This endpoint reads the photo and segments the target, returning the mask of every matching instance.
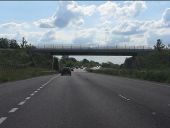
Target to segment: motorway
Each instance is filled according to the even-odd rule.
[[[85,72],[73,72],[71,76],[50,75],[12,82],[0,84],[0,128],[170,128],[170,86],[158,83],[113,76],[89,73]]]

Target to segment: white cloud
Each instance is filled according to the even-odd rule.
[[[118,7],[119,8],[117,4],[114,2],[109,1],[99,6],[97,9],[101,15],[102,16],[110,18],[110,17],[114,16],[117,11]]]
[[[94,5],[84,6],[86,5],[81,6],[76,3],[77,2],[69,1],[70,2],[63,1],[65,2],[61,1],[63,2],[59,2],[59,7],[55,15],[51,17],[46,19],[42,19],[40,20],[35,22],[36,25],[39,25],[39,27],[46,28],[55,28],[53,27],[63,28],[71,24],[78,25],[78,26],[83,24],[84,20],[84,16],[90,16],[94,13],[96,6]]]
[[[54,29],[47,31],[40,37],[40,44],[60,44],[64,43],[68,44],[66,43],[71,43],[71,39],[72,40],[74,36],[73,33],[72,33],[68,31],[67,30],[67,34],[65,31],[61,30],[59,32],[59,30],[57,31]]]
[[[129,35],[138,34],[144,32],[140,27],[143,23],[144,22],[134,21],[127,21],[129,20],[125,21],[122,22],[118,25],[114,27],[112,31],[114,34],[125,35]]]
[[[97,9],[101,15],[104,19],[108,19],[112,17],[116,19],[125,19],[137,16],[138,15],[144,10],[147,8],[146,5],[146,3],[142,1],[124,2],[122,5],[115,2],[113,2],[109,1],[99,6]]]
[[[163,13],[161,18],[159,20],[145,21],[143,25],[143,29],[144,28],[148,29],[147,28],[151,29],[149,28],[156,29],[166,28],[170,27],[170,8],[166,8]]]
[[[0,28],[6,30],[13,30],[26,29],[30,27],[29,24],[25,23],[19,23],[11,22],[7,22],[9,23],[0,24]]]
[[[94,42],[94,41],[96,34],[96,29],[95,28],[92,28],[88,29],[83,29],[77,30],[77,33],[75,39],[74,38],[73,43],[78,44],[93,44]]]
[[[166,27],[170,27],[170,8],[167,8],[164,12],[162,16],[162,20],[164,24]]]

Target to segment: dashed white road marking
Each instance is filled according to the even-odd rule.
[[[44,84],[41,86],[44,87],[46,85]]]
[[[8,118],[6,117],[1,117],[0,120],[0,124],[1,124]]]
[[[18,105],[22,105],[25,104],[26,101],[23,101],[18,104]]]
[[[28,98],[24,98],[27,100],[28,100],[32,97],[26,97]]]
[[[37,89],[38,92],[40,89]]]
[[[120,94],[119,95],[120,97],[128,101],[131,99],[127,98],[124,96]]]
[[[58,75],[52,78],[46,83],[43,85],[46,85],[51,82],[51,81],[61,75]]]
[[[44,84],[38,89],[37,88],[38,91],[35,91],[31,94],[30,95],[32,96],[39,91],[39,90],[45,86],[54,79],[60,75],[56,75],[58,76],[51,78],[48,82]],[[18,102],[18,105],[22,105],[26,103],[26,100],[30,99],[32,97],[29,97],[25,98],[25,100],[20,102],[19,104]],[[12,113],[17,111],[19,108],[13,108],[7,113]],[[1,117],[0,120],[0,124],[1,124],[8,118],[6,117]]]
[[[11,113],[12,113],[18,110],[18,108],[13,108],[8,112]]]
[[[34,96],[34,93],[33,93],[31,94],[30,95],[30,96]]]

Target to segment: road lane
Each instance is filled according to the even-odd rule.
[[[11,82],[0,84],[0,116],[2,115],[6,115],[6,112],[11,109],[11,105],[12,107],[14,106],[26,98],[35,90],[43,84],[47,82],[48,80],[54,76],[55,75],[48,75],[50,76],[37,77],[29,79],[17,81],[15,82]]]
[[[10,115],[5,115],[9,117],[0,125],[0,127],[5,128],[71,128],[137,128],[170,128],[169,108],[168,104],[170,97],[170,88],[166,86],[159,86],[149,82],[134,80],[123,78],[111,76],[95,74],[76,72],[71,76],[60,76],[52,81],[46,86],[38,91],[29,101],[22,106],[14,113]],[[11,109],[16,107],[15,106],[11,106]]]

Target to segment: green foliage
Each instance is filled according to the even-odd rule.
[[[88,69],[87,71],[95,73],[100,73],[112,75],[121,76],[135,78],[141,79],[154,81],[161,82],[165,82],[170,83],[170,70],[164,71],[157,70],[159,71],[152,70],[148,71],[148,70],[139,71],[141,70],[136,70],[120,69],[102,69],[96,70]]]
[[[155,49],[154,51],[147,54],[143,54],[128,58],[125,61],[120,67],[120,69],[116,68],[104,68],[97,70],[87,70],[90,72],[101,73],[113,75],[129,77],[142,79],[147,80],[155,81],[160,82],[166,82],[170,83],[170,50],[166,49],[165,50],[165,46],[159,38],[155,46],[154,45]],[[104,63],[105,67],[109,67],[109,64],[105,64]],[[104,67],[103,65],[102,67]]]
[[[106,68],[114,68],[118,69],[120,66],[118,64],[114,64],[111,62],[106,62],[108,63],[103,63],[102,62],[101,67]]]
[[[60,68],[65,67],[75,67],[77,65],[78,61],[74,58],[65,57],[63,56],[60,61]]]
[[[34,53],[33,55],[32,53],[32,58],[34,62],[35,66],[39,67],[43,67],[50,68],[52,67],[52,56],[47,54],[38,53]]]
[[[54,58],[53,69],[57,71],[59,70],[59,59],[58,58]]]
[[[63,67],[83,67],[81,66],[85,67],[89,67],[87,68],[94,67],[101,65],[97,62],[91,60],[91,61],[86,60],[88,59],[83,59],[82,61],[78,61],[74,58],[65,57],[67,58],[63,57],[62,57],[60,61],[60,65],[61,69]]]
[[[0,38],[0,48],[5,49],[10,48],[11,49],[15,49],[22,48],[25,49],[23,48],[29,49],[30,48],[34,48],[36,47],[30,44],[28,46],[28,43],[23,36],[22,43],[19,45],[16,40],[12,39],[11,40],[6,38]]]
[[[17,42],[16,40],[12,39],[13,40],[9,40],[9,48],[15,49],[20,48],[20,47]]]
[[[18,80],[25,79],[33,77],[45,75],[54,74],[55,72],[47,70],[49,69],[35,67],[29,67],[25,68],[19,69],[13,71],[7,72],[9,71],[1,72],[1,69],[0,72],[0,83],[3,82],[13,81]]]
[[[24,64],[30,62],[30,58],[29,55],[28,55],[26,50],[22,49],[14,49],[12,50],[1,50],[0,53],[0,64]]]
[[[26,41],[24,37],[22,39],[21,48],[25,48],[29,45],[26,44],[29,42]]]
[[[163,44],[161,39],[158,39],[156,45],[154,45],[155,50],[160,51],[164,49],[165,47],[165,45]]]
[[[6,38],[0,38],[0,48],[9,48],[9,40]]]

